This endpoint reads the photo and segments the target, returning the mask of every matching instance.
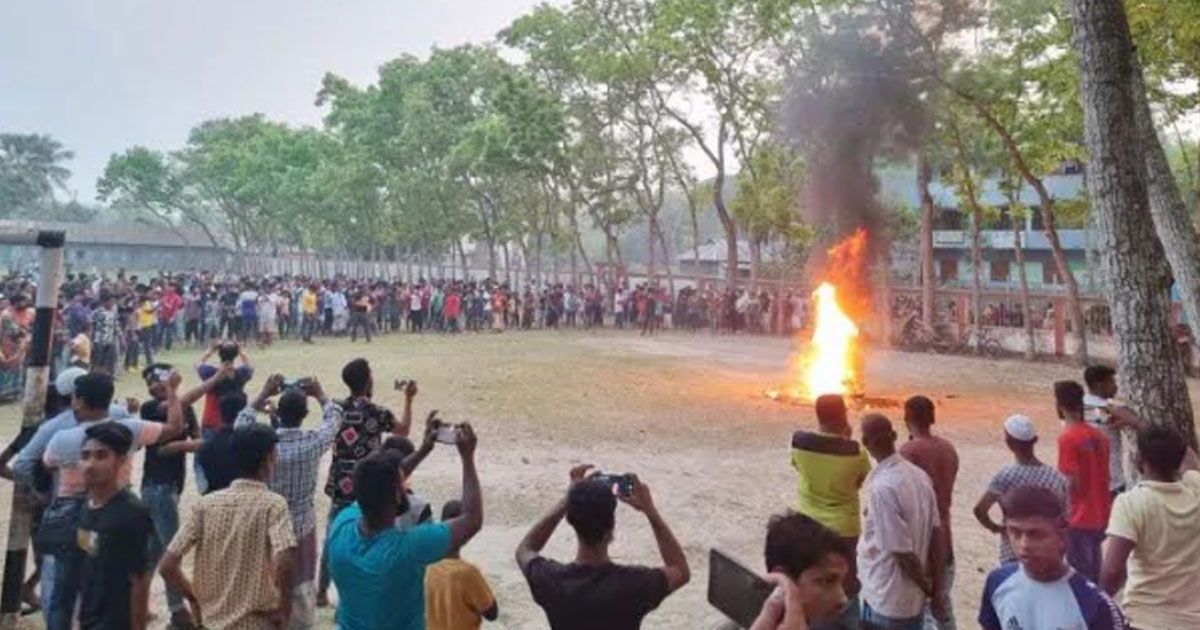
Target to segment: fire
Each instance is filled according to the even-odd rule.
[[[856,393],[848,390],[857,382],[854,357],[859,330],[857,326],[838,304],[836,286],[824,281],[813,294],[814,328],[804,378],[804,386],[809,397],[813,399],[824,394],[837,394]]]
[[[823,281],[813,294],[812,313],[812,336],[800,364],[799,386],[805,398],[812,400],[823,394],[862,394],[862,352],[859,327],[870,311],[871,296],[867,255],[867,232],[860,228],[855,233],[828,250]]]

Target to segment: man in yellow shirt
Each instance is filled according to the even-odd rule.
[[[1142,630],[1169,630],[1200,627],[1200,600],[1195,596],[1200,590],[1200,463],[1181,435],[1167,427],[1153,426],[1139,432],[1137,447],[1138,468],[1143,478],[1133,488],[1117,496],[1111,512],[1101,571],[1101,587],[1114,596],[1124,587],[1122,607],[1132,626]]]
[[[838,534],[847,548],[850,565],[844,584],[845,591],[852,603],[847,609],[847,615],[857,616],[856,596],[859,590],[855,563],[857,543],[861,532],[859,490],[870,470],[868,454],[857,441],[853,440],[844,399],[839,395],[822,395],[816,400],[815,409],[818,421],[818,432],[799,430],[792,437],[791,463],[798,473],[798,510]]]
[[[143,294],[140,299],[136,314],[137,320],[137,341],[138,349],[133,350],[135,359],[139,350],[145,355],[147,364],[151,366],[154,362],[153,351],[153,344],[155,340],[155,332],[158,318],[157,305],[151,298],[150,294]],[[134,366],[129,370],[136,372],[138,368]]]
[[[447,558],[427,568],[425,576],[426,624],[427,630],[476,630],[481,627],[483,618],[494,622],[498,616],[498,604],[486,580],[477,567],[461,559],[459,549],[454,549],[448,554]],[[455,500],[447,502],[443,507],[441,521],[446,522],[459,516],[462,510],[461,503]]]
[[[301,328],[302,337],[304,343],[313,343],[312,338],[313,331],[317,324],[317,289],[316,285],[309,285],[303,292],[300,299],[302,319]]]

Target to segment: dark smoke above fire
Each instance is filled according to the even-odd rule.
[[[904,37],[889,32],[883,19],[868,12],[830,16],[819,33],[809,39],[803,70],[789,76],[781,111],[783,132],[805,154],[808,177],[804,202],[809,219],[827,244],[834,244],[865,228],[869,236],[872,259],[885,249],[885,213],[878,199],[879,185],[872,168],[879,159],[906,159],[912,156],[927,123],[919,85],[913,78],[911,50]]]

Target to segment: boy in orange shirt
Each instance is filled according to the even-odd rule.
[[[498,616],[498,604],[485,578],[476,566],[461,559],[459,549],[453,549],[445,559],[427,568],[425,578],[426,620],[427,630],[476,630],[481,627],[483,618],[494,622]],[[446,522],[460,515],[462,509],[460,501],[452,500],[443,505],[441,520]]]

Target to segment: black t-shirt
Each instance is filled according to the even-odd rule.
[[[221,428],[210,439],[206,440],[198,455],[199,462],[207,485],[205,495],[229,487],[237,477],[237,473],[232,450],[233,428]]]
[[[124,489],[103,506],[95,509],[85,505],[78,528],[77,542],[84,555],[81,569],[79,615],[80,627],[84,630],[123,630],[131,627],[131,589],[133,577],[149,572],[147,551],[152,524],[148,509],[128,489]]]
[[[182,494],[186,478],[186,456],[182,453],[175,455],[163,455],[159,454],[160,444],[146,447],[143,479],[142,484],[172,485]],[[167,401],[150,400],[142,404],[140,415],[143,420],[163,423],[167,422]],[[181,441],[197,434],[198,423],[194,411],[189,405],[184,407],[185,432],[170,442]]]
[[[666,576],[661,569],[610,564],[595,566],[564,564],[539,556],[528,565],[525,575],[534,599],[544,610],[552,630],[638,630],[644,616],[659,606],[669,593]]]

